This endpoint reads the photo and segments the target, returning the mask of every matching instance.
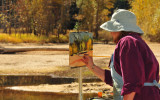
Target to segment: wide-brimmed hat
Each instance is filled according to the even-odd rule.
[[[135,14],[133,12],[123,9],[119,9],[115,12],[114,12],[111,18],[111,20],[104,23],[99,27],[101,28],[108,31],[113,32],[125,31],[129,31],[138,33],[142,34],[144,33],[141,29],[136,23],[137,23]]]

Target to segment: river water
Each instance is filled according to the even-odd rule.
[[[31,92],[21,91],[9,90],[1,89],[0,92],[0,100],[78,100],[78,94],[74,93],[59,93],[43,92]],[[83,94],[83,100],[87,100],[89,98],[95,97],[98,95],[94,93],[90,94],[92,93],[87,93],[89,94]]]

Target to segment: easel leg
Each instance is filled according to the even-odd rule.
[[[83,100],[82,87],[82,67],[79,67],[79,100]]]

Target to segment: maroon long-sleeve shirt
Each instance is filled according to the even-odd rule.
[[[120,39],[116,46],[114,53],[114,58],[113,56],[114,62],[114,67],[117,72],[120,76],[122,76],[124,83],[121,93],[123,96],[132,92],[136,92],[136,94],[134,98],[134,100],[160,100],[160,92],[158,88],[154,86],[143,86],[144,82],[153,82],[153,80],[157,80],[158,83],[159,79],[159,64],[156,58],[151,50],[145,42],[139,35],[134,33],[130,33],[130,34]],[[109,70],[105,70],[105,80],[106,84],[108,84],[112,86],[113,83],[110,71]]]

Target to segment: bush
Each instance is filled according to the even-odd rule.
[[[55,35],[53,35],[49,36],[49,41],[47,42],[54,43],[68,43],[69,42],[69,38],[68,35],[62,35],[62,33],[59,37],[59,40],[58,37]]]

